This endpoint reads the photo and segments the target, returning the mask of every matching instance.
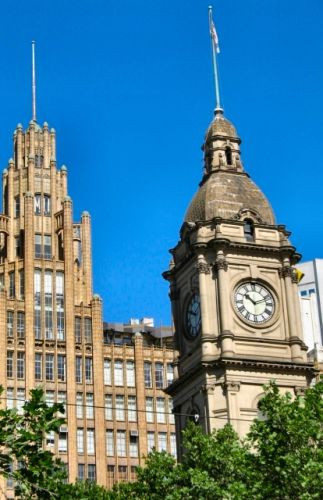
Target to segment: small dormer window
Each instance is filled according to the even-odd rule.
[[[244,222],[244,234],[246,241],[254,241],[254,225],[252,220],[250,219],[246,219]]]
[[[226,157],[226,161],[227,165],[232,165],[232,152],[230,147],[226,147],[225,152]]]

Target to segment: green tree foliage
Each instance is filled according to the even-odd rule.
[[[63,404],[55,404],[50,407],[46,405],[42,389],[33,389],[30,394],[30,400],[25,402],[22,413],[15,409],[0,409],[0,475],[13,478],[15,485],[15,497],[22,499],[40,498],[45,499],[60,498],[65,487],[66,473],[60,460],[55,458],[51,452],[43,448],[43,441],[46,434],[52,431],[56,433],[64,422],[63,418],[57,418],[57,412],[64,412]]]
[[[281,395],[276,385],[272,383],[265,388],[265,394],[259,405],[263,418],[255,420],[247,436],[242,441],[229,424],[209,435],[204,434],[199,426],[189,423],[184,433],[183,439],[185,454],[181,464],[176,464],[173,458],[166,453],[151,452],[144,468],[138,468],[138,480],[133,483],[117,485],[114,489],[115,499],[124,500],[128,498],[147,500],[178,500],[204,499],[209,500],[225,499],[236,500],[272,500],[305,500],[322,498],[323,471],[322,426],[323,407],[322,402],[323,382],[319,382],[315,387],[308,389],[303,397],[299,396],[293,399],[290,394]]]

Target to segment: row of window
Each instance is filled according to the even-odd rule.
[[[65,325],[64,302],[64,272],[56,272],[54,281],[53,279],[53,271],[47,270],[42,274],[41,270],[37,269],[34,272],[34,333],[35,339],[39,340],[44,337],[47,339],[54,339],[55,331],[57,340],[65,340]],[[54,304],[56,317],[53,321],[53,312]],[[42,331],[42,325],[44,322],[45,332]],[[44,300],[42,302],[42,296]]]
[[[134,361],[130,360],[124,362],[121,360],[114,360],[113,363],[110,359],[106,358],[104,360],[104,384],[107,385],[123,386],[125,385],[129,387],[135,387],[135,365]],[[113,370],[111,369],[113,365]]]
[[[160,397],[154,398],[150,397],[146,397],[146,419],[147,423],[154,423],[156,415],[156,423],[166,423],[166,415],[168,415],[168,421],[171,425],[175,423],[174,416],[172,412],[173,410],[173,402],[171,398],[167,399]],[[168,404],[168,409],[166,406],[166,401]]]
[[[154,379],[155,387],[159,389],[165,388],[173,382],[174,376],[174,371],[173,364],[169,363],[166,365],[160,362],[154,362]],[[153,367],[151,362],[145,361],[144,364],[144,373],[145,387],[150,389],[153,385],[152,370]]]
[[[139,453],[138,448],[138,431],[129,431],[129,438],[127,441],[127,432],[124,430],[119,430],[115,431],[111,429],[106,429],[106,450],[107,456],[129,457],[134,458],[138,457]],[[167,442],[167,432],[147,432],[147,449],[148,453],[155,449],[159,451],[167,451],[173,455],[176,459],[177,454],[176,445],[176,437],[175,433],[170,433],[169,446]]]
[[[49,195],[41,195],[40,193],[36,193],[34,196],[34,211],[35,215],[41,215],[50,216],[51,212],[51,199]],[[15,217],[19,217],[21,213],[21,210],[20,195],[17,195],[14,200],[15,200],[14,209],[14,215]]]
[[[7,283],[8,289],[7,287],[8,298],[14,299],[16,296],[15,272],[13,271],[12,271],[8,273],[8,285]],[[24,299],[24,292],[25,284],[24,275],[24,271],[23,269],[18,271],[19,275],[18,279],[19,285],[19,293],[17,294],[17,298],[18,298],[22,300]],[[0,285],[4,287],[4,274],[0,272]]]
[[[311,289],[307,290],[302,290],[301,289],[300,294],[302,297],[310,295],[315,294],[315,289]]]
[[[137,421],[137,407],[136,396],[128,395],[127,400],[127,407],[125,403],[126,400],[124,395],[116,395],[113,399],[113,395],[107,394],[105,396],[105,420],[114,420],[114,418],[118,421],[125,421],[126,419],[130,422],[134,422]]]
[[[12,338],[14,337],[14,333],[16,330],[16,334],[17,338],[22,339],[25,337],[25,313],[21,311],[17,311],[16,316],[16,318],[14,312],[15,311],[8,310],[7,313],[7,336],[8,338]]]

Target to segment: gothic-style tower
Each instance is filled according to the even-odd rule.
[[[176,333],[177,365],[177,379],[168,390],[174,398],[175,412],[186,415],[199,415],[201,424],[208,432],[229,422],[243,435],[257,412],[257,403],[263,392],[262,385],[274,378],[283,390],[299,391],[306,387],[312,376],[312,367],[307,363],[306,348],[303,342],[297,287],[297,274],[294,266],[301,257],[288,240],[290,234],[283,225],[277,225],[270,203],[244,170],[240,156],[240,141],[235,128],[224,116],[221,109],[217,109],[213,120],[206,133],[204,146],[205,164],[204,175],[199,188],[188,209],[180,233],[180,242],[170,251],[173,257],[170,269],[163,275],[170,283],[170,294]],[[180,415],[177,419],[178,440],[187,417]]]
[[[92,295],[92,273],[90,215],[84,211],[80,222],[73,223],[72,202],[67,189],[67,170],[64,165],[58,170],[56,164],[56,141],[54,129],[49,130],[47,122],[41,127],[33,119],[25,131],[19,123],[13,136],[14,154],[3,174],[3,212],[0,217],[0,384],[5,387],[8,404],[16,399],[23,401],[28,395],[31,388],[40,385],[45,389],[48,402],[58,401],[68,403],[67,410],[68,426],[61,428],[59,439],[49,438],[48,445],[68,463],[70,481],[77,477],[76,428],[75,402],[77,392],[96,408],[87,424],[89,445],[104,457],[104,401],[102,381],[103,373],[101,299]],[[105,484],[105,462],[96,461],[97,478],[100,483]],[[94,456],[86,458],[90,463],[96,460]]]

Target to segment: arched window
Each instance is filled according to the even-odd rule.
[[[246,241],[254,241],[254,225],[252,220],[248,219],[247,218],[244,222],[244,234]]]
[[[226,157],[226,161],[227,165],[232,165],[232,152],[230,147],[226,147],[225,152]]]

